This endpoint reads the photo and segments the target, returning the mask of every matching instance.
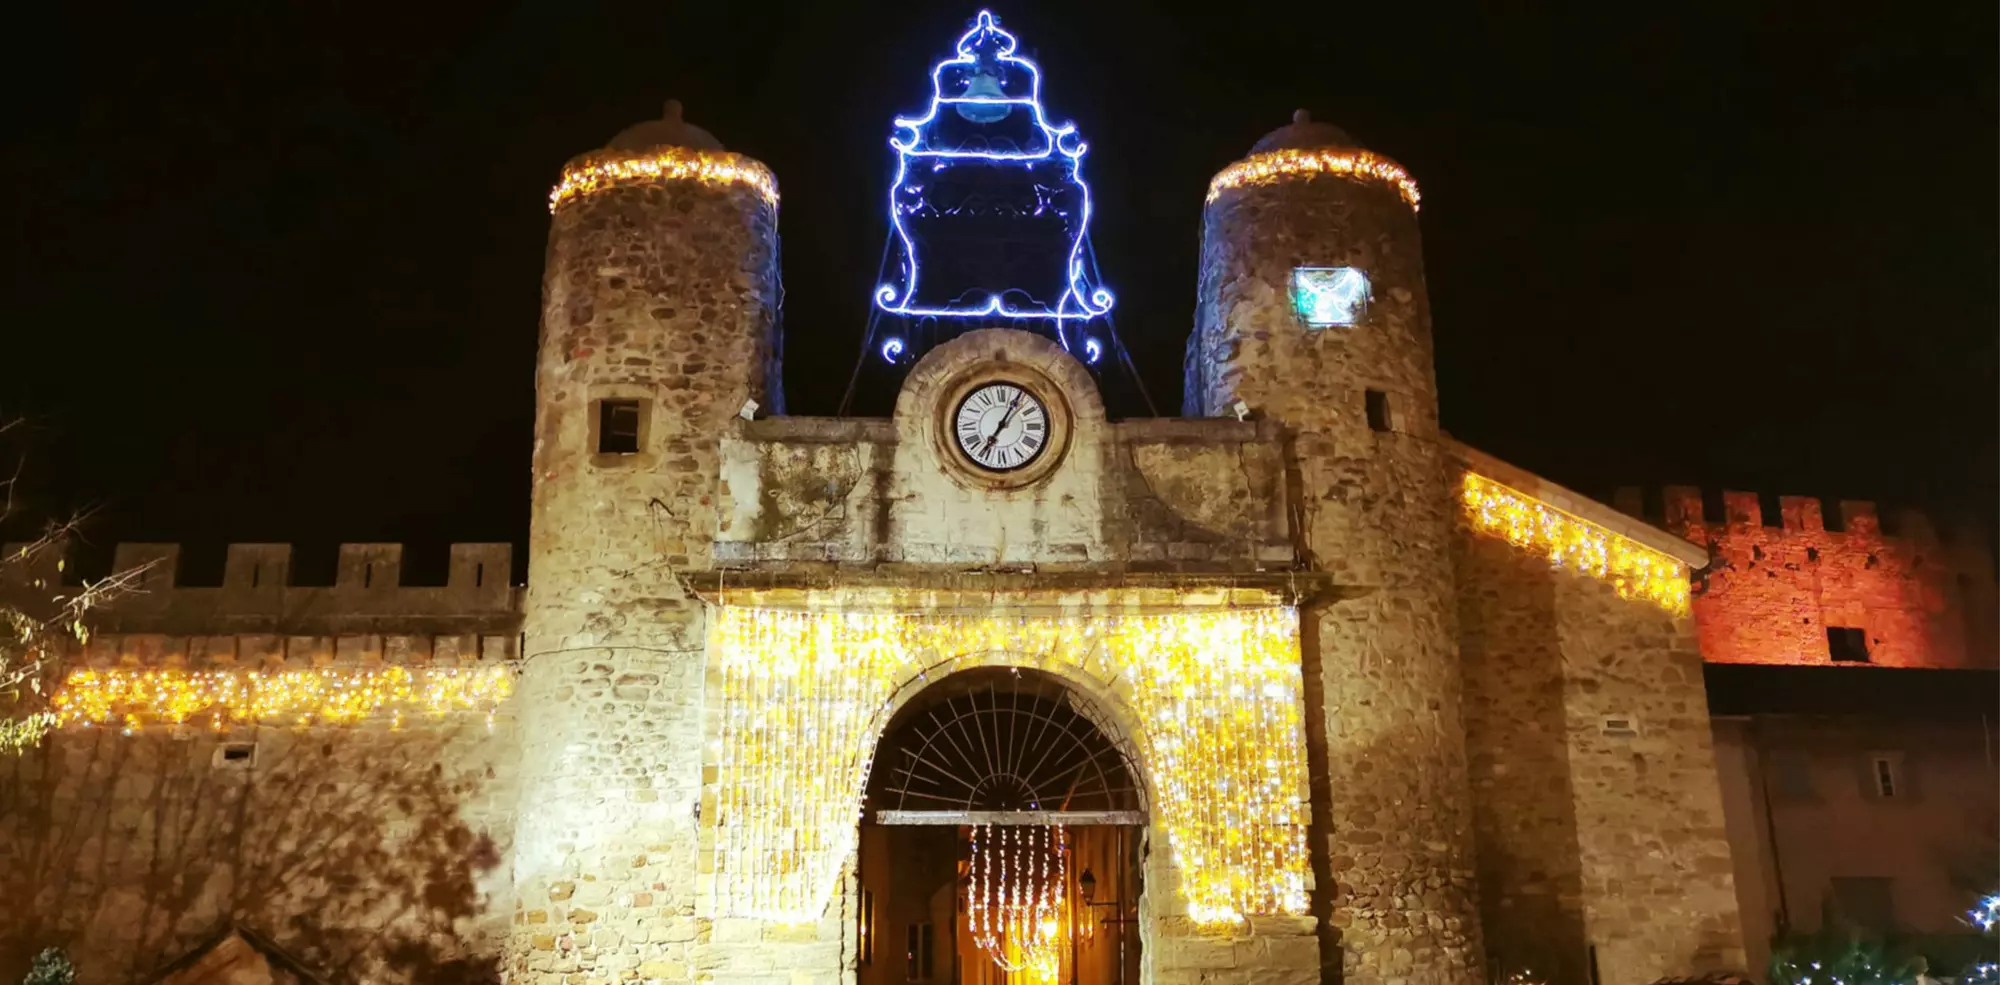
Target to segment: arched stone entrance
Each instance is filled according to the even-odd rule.
[[[1140,909],[1145,816],[1142,770],[1105,708],[1055,673],[1016,666],[982,666],[936,678],[901,702],[878,741],[864,804],[856,869],[857,979],[860,985],[993,985],[1056,982],[1078,985],[1134,985],[1141,980]],[[1031,960],[1022,946],[996,929],[995,901],[1048,914]]]
[[[871,964],[908,952],[907,927],[890,928],[879,911],[868,919],[857,869],[865,808],[876,755],[894,758],[893,733],[909,709],[924,707],[933,686],[961,675],[991,672],[1053,681],[1120,755],[1144,826],[1130,827],[1114,858],[1143,860],[1143,878],[1120,888],[1092,867],[1100,900],[1120,899],[1131,921],[1126,952],[1141,951],[1136,973],[1119,963],[1130,984],[1299,985],[1317,975],[1318,951],[1306,905],[1306,786],[1296,612],[1255,593],[1196,598],[1147,590],[1096,596],[963,594],[856,588],[835,590],[745,589],[710,609],[698,918],[705,939],[692,967],[719,985],[767,981],[775,969],[811,974],[816,985],[863,982],[863,929]],[[931,985],[942,985],[939,960],[952,944],[933,927]],[[940,836],[937,852],[957,860],[957,843]]]

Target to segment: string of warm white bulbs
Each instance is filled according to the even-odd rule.
[[[1546,554],[1552,565],[1607,581],[1622,598],[1647,600],[1675,614],[1684,616],[1689,610],[1690,587],[1687,566],[1679,560],[1541,502],[1493,480],[1468,472],[1462,480],[1462,502],[1476,531],[1504,538],[1514,545]]]
[[[490,725],[494,711],[512,693],[514,672],[512,665],[497,664],[477,667],[382,667],[291,669],[285,670],[79,669],[69,674],[49,704],[58,726],[118,724],[128,731],[155,724],[184,724],[203,717],[217,730],[231,723],[349,724],[382,717],[397,726],[406,715],[472,710],[485,712]]]
[[[723,151],[706,151],[674,146],[664,146],[637,153],[605,151],[584,155],[570,161],[549,197],[551,213],[570,201],[621,185],[643,181],[684,180],[719,186],[742,184],[756,191],[766,203],[775,206],[779,200],[776,179],[768,167],[750,157]]]
[[[1009,973],[1026,972],[1032,981],[1059,982],[1067,927],[1067,838],[1062,826],[1021,827],[978,825],[971,832],[967,877],[967,920],[976,945],[987,953],[998,968]]]
[[[874,744],[907,685],[982,662],[1037,667],[1117,693],[1150,790],[1152,820],[1166,834],[1190,918],[1201,923],[1240,921],[1244,915],[1306,912],[1306,784],[1296,612],[1290,608],[1200,609],[1150,613],[911,613],[855,611],[792,611],[721,605],[710,614],[710,645],[722,682],[716,795],[714,883],[717,913],[797,922],[819,918],[856,840],[861,799]]]
[[[1289,180],[1323,175],[1385,182],[1393,186],[1414,211],[1419,208],[1421,197],[1416,181],[1399,165],[1390,159],[1367,151],[1330,148],[1297,149],[1292,147],[1253,155],[1226,167],[1212,179],[1206,200],[1212,202],[1225,192],[1235,188],[1265,185]]]

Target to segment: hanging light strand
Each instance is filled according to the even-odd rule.
[[[486,713],[490,725],[495,710],[512,693],[514,670],[509,664],[477,667],[399,667],[323,668],[283,670],[79,669],[69,674],[49,704],[57,726],[119,725],[130,731],[149,725],[181,725],[204,719],[217,730],[233,723],[285,723],[298,726],[351,724],[380,717],[398,725],[405,715],[473,711]]]
[[[967,888],[968,922],[976,945],[987,953],[996,966],[1008,974],[1025,973],[1032,981],[1060,982],[1066,931],[1068,869],[1066,831],[1060,826],[1001,827],[976,825],[970,837]]]
[[[1609,583],[1621,598],[1648,601],[1678,616],[1689,612],[1690,582],[1686,563],[1564,511],[1557,510],[1526,494],[1475,473],[1466,472],[1462,481],[1461,498],[1472,526],[1480,532],[1499,537],[1518,547],[1545,553],[1553,567],[1566,569]]]

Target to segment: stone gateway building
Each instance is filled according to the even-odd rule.
[[[1096,985],[1471,985],[1501,979],[1618,985],[1742,967],[1746,960],[1688,585],[1706,550],[1453,441],[1439,429],[1415,184],[1394,162],[1303,114],[1221,170],[1208,189],[1182,417],[1112,417],[1102,396],[1103,293],[1076,253],[1089,201],[1042,229],[1067,247],[1072,310],[1039,318],[997,290],[968,316],[890,312],[927,322],[881,347],[901,376],[888,417],[782,414],[778,181],[761,163],[728,151],[671,110],[568,164],[552,199],[538,373],[527,587],[511,587],[506,545],[456,546],[448,585],[403,587],[396,545],[346,545],[334,586],[292,586],[284,545],[233,545],[221,586],[177,586],[173,546],[124,545],[120,567],[145,567],[146,588],[104,615],[54,700],[60,726],[4,771],[2,976],[50,943],[68,947],[84,983],[242,981],[607,983],[1086,982]],[[984,14],[943,70],[931,118],[906,122],[897,195],[916,187],[922,150],[1031,110],[1034,127],[980,152],[1056,161],[1079,186],[1081,151],[1023,90],[1011,40]],[[915,258],[882,303],[920,296]],[[967,166],[964,135],[930,169]]]

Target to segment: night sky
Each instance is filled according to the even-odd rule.
[[[534,349],[549,190],[563,162],[680,97],[690,119],[776,170],[783,196],[787,395],[794,413],[832,413],[855,358],[883,236],[890,117],[923,107],[928,71],[979,8],[933,1],[850,9],[834,3],[488,3],[43,6],[49,23],[11,34],[44,67],[15,88],[0,159],[6,309],[0,411],[27,415],[24,516],[94,503],[97,551],[122,538],[186,542],[190,573],[218,567],[226,541],[293,541],[302,573],[329,568],[337,541],[526,540]],[[1201,201],[1208,177],[1302,106],[1404,164],[1420,181],[1444,423],[1457,437],[1583,491],[1676,482],[1899,502],[1990,519],[1996,510],[1996,10],[1991,2],[1888,4],[1870,0],[1454,7],[1399,3],[1141,5],[1020,0],[993,8],[1042,66],[1048,108],[1082,128],[1099,208],[1092,232],[1124,337],[1156,397],[1177,407],[1182,346],[1192,318]],[[406,563],[442,574],[442,551]]]

